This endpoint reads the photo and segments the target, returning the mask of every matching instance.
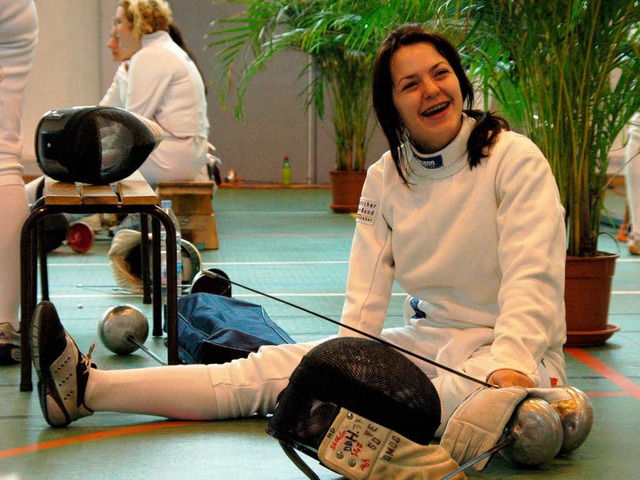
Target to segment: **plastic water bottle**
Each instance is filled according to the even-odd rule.
[[[161,206],[162,210],[169,215],[175,227],[176,234],[177,281],[178,289],[177,293],[179,297],[181,291],[182,275],[181,241],[180,223],[172,209],[172,200],[161,200]],[[166,236],[167,234],[165,229],[161,227],[161,274],[162,296],[165,304],[166,303],[167,293],[167,247]]]
[[[282,169],[282,185],[285,186],[290,186],[291,184],[291,179],[292,171],[288,155],[285,155],[283,160]]]

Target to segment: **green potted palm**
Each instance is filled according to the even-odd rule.
[[[501,0],[472,0],[470,8],[473,28],[463,51],[490,88],[504,114],[527,132],[549,160],[565,207],[568,238],[566,290],[568,345],[600,345],[618,329],[607,323],[611,283],[617,255],[608,255],[598,250],[603,199],[607,184],[608,154],[615,138],[635,111],[640,110],[640,10],[635,0],[564,0],[553,2],[534,0],[505,1]],[[614,72],[620,75],[617,83],[613,81]],[[595,263],[593,274],[586,266]],[[599,292],[604,296],[599,300],[595,297]]]
[[[496,99],[503,114],[537,143],[551,164],[565,209],[568,237],[566,299],[569,344],[596,344],[604,342],[618,328],[607,323],[611,283],[616,257],[597,251],[604,194],[607,186],[608,153],[615,138],[635,111],[640,110],[640,54],[639,39],[640,11],[635,0],[561,0],[554,2],[535,0],[405,0],[394,2],[370,2],[363,0],[296,0],[289,2],[271,0],[233,1],[247,6],[240,16],[218,21],[213,44],[225,46],[220,55],[223,70],[241,72],[238,100],[255,73],[280,49],[294,49],[308,54],[318,74],[309,95],[322,116],[325,90],[331,103],[337,152],[336,171],[364,171],[370,129],[369,72],[377,46],[394,26],[409,21],[428,23],[458,42],[474,77],[482,80],[485,91]],[[237,68],[248,48],[255,57]],[[584,273],[586,263],[596,263],[596,273]],[[613,72],[619,73],[618,83],[612,83]],[[583,279],[587,290],[579,289]]]
[[[304,87],[308,89],[309,105],[313,104],[320,119],[324,116],[325,97],[330,105],[336,151],[335,169],[330,172],[333,197],[332,209],[337,212],[355,212],[366,173],[368,147],[375,125],[372,114],[371,98],[371,67],[381,39],[393,26],[410,18],[427,18],[432,14],[431,5],[444,2],[408,0],[382,3],[359,0],[232,0],[228,2],[246,6],[237,16],[215,20],[212,24],[209,47],[219,47],[217,57],[225,85],[221,94],[225,96],[229,78],[233,79],[232,83],[236,93],[236,116],[242,116],[242,99],[248,85],[273,56],[284,50],[294,50],[306,54],[312,60],[306,68],[314,68],[314,80]]]

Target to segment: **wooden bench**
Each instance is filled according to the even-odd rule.
[[[141,238],[149,238],[147,216],[152,218],[152,278],[149,277],[148,254],[149,242],[141,242],[143,267],[143,302],[153,304],[153,336],[162,336],[162,297],[158,288],[153,295],[150,285],[161,285],[160,260],[160,225],[167,231],[167,291],[174,294],[167,294],[167,308],[166,312],[168,348],[168,364],[179,364],[177,337],[177,287],[175,227],[169,216],[158,205],[158,197],[140,173],[136,173],[112,185],[90,185],[58,182],[49,178],[45,179],[44,195],[34,205],[22,228],[21,237],[21,379],[20,391],[32,391],[32,375],[30,341],[31,319],[37,303],[38,285],[38,259],[40,264],[41,292],[42,300],[48,300],[47,253],[38,240],[42,238],[42,219],[48,215],[62,213],[90,215],[96,213],[141,214]]]
[[[182,182],[161,182],[157,184],[156,190],[159,200],[171,200],[173,210],[181,224],[181,237],[195,245],[199,250],[218,249],[219,247],[213,204],[214,181],[184,181]]]

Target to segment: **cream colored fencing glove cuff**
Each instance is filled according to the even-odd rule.
[[[407,480],[439,480],[459,467],[444,448],[438,445],[420,445],[393,431],[342,408],[335,419],[318,449],[318,457],[322,464],[352,480],[376,480],[380,479]],[[452,478],[459,480],[467,478],[461,473]]]
[[[455,411],[447,423],[440,445],[448,452],[455,461],[461,465],[474,458],[496,445],[502,435],[507,424],[516,408],[528,395],[527,389],[520,387],[510,387],[508,388],[483,388],[470,395]],[[480,471],[485,468],[490,458],[490,456],[474,465],[474,469]]]

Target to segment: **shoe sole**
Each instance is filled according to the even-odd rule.
[[[38,304],[34,312],[32,319],[32,323],[31,327],[30,338],[31,352],[32,362],[36,371],[38,378],[41,379],[40,357],[39,353],[40,349],[40,332],[41,328],[40,321],[40,310],[42,309],[41,304]]]
[[[51,318],[58,315],[57,314],[55,307],[52,303],[44,301],[38,304],[35,309],[33,315],[30,335],[32,359],[33,364],[39,379],[42,379],[42,371],[40,363],[40,349],[42,333],[42,323],[41,321],[43,317]]]
[[[52,304],[45,302],[41,302],[35,309],[32,322],[31,337],[32,361],[38,377],[38,388],[40,404],[43,415],[48,424],[54,427],[63,427],[68,425],[72,421],[56,388],[50,388],[52,384],[55,387],[55,383],[49,372],[44,372],[41,366],[40,357],[40,348],[42,337],[42,327],[41,320],[43,316],[48,316],[45,308],[52,308],[55,315],[55,308]],[[67,342],[72,342],[77,350],[77,346],[71,337],[65,332]],[[56,412],[51,411],[51,406],[55,406]]]

